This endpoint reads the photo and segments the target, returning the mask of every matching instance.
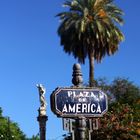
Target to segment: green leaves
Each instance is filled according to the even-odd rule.
[[[6,118],[2,116],[0,118],[0,139],[6,140],[10,139],[11,140],[26,140],[25,136],[21,130],[20,130],[18,125],[15,123],[14,123],[7,118]]]
[[[93,48],[89,50],[91,51],[92,50],[94,54],[94,58],[98,61],[100,62],[105,55],[111,55],[115,53],[118,49],[119,43],[124,40],[124,37],[122,33],[116,25],[118,24],[122,25],[123,21],[122,17],[123,13],[118,7],[114,5],[113,0],[69,0],[64,3],[64,5],[68,7],[69,11],[65,12],[63,12],[57,15],[60,19],[62,21],[58,29],[58,35],[59,35],[61,39],[61,43],[64,47],[64,51],[69,54],[71,54],[81,62],[84,63],[84,59],[88,56],[88,53],[90,53],[88,48]]]
[[[109,56],[114,54],[118,49],[119,47],[119,43],[124,40],[124,36],[120,30],[117,26],[123,24],[123,19],[122,17],[123,13],[115,4],[114,6],[113,0],[69,0],[64,3],[64,5],[69,9],[65,12],[63,12],[57,15],[60,19],[62,21],[59,27],[58,28],[58,34],[60,37],[61,41],[61,45],[62,45],[64,50],[67,54],[72,55],[81,63],[85,64],[85,60],[88,56],[90,69],[89,75],[90,83],[92,83],[94,76],[93,72],[94,66],[93,67],[94,59],[98,62],[102,62],[100,61],[107,55]]]
[[[82,33],[85,32],[85,21],[83,19],[81,22],[81,31]]]
[[[97,86],[101,88],[105,93],[107,93],[109,101],[109,107],[108,111],[104,116],[104,117],[100,119],[100,126],[99,130],[95,131],[94,132],[92,139],[96,140],[100,140],[104,139],[109,140],[107,139],[120,140],[139,140],[140,138],[140,91],[140,87],[139,87],[132,82],[127,79],[123,78],[118,78],[114,79],[111,83],[109,82],[105,79],[102,78],[96,81]]]

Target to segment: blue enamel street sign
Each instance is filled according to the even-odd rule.
[[[78,117],[82,116],[87,117],[102,117],[106,112],[108,108],[108,106],[107,97],[105,93],[99,89],[83,88],[58,88],[52,93],[51,98],[51,108],[53,112],[57,115],[61,117]]]

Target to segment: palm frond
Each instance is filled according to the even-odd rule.
[[[62,12],[56,15],[60,18],[61,22],[62,21],[58,29],[58,35],[59,35],[61,39],[61,43],[64,47],[64,51],[69,54],[71,54],[76,58],[77,58],[79,62],[84,63],[86,58],[90,52],[94,53],[94,57],[99,63],[105,55],[111,55],[115,53],[118,49],[119,47],[119,43],[124,40],[124,36],[123,34],[117,26],[118,24],[122,25],[123,24],[123,20],[122,16],[124,12],[113,3],[114,0],[68,0],[63,4],[69,8],[69,10],[65,12]]]

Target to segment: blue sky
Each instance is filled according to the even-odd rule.
[[[47,137],[48,139],[57,137],[64,133],[62,130],[62,122],[60,118],[59,119],[50,111],[50,95],[57,86],[63,87],[72,85],[71,81],[72,77],[72,65],[78,61],[64,53],[62,47],[60,47],[60,40],[57,34],[57,28],[59,24],[58,18],[54,16],[59,12],[63,10],[62,7],[63,0],[0,0],[0,106],[3,108],[5,116],[10,116],[11,120],[16,121],[27,136],[31,137],[34,134],[38,133],[39,130],[36,118],[38,116],[39,100],[38,92],[36,86],[37,83],[41,83],[47,88],[46,99],[48,103],[47,112],[49,119],[47,123]],[[140,26],[140,7],[139,9],[140,1],[138,0],[129,1],[123,0],[115,0],[116,3],[125,13],[124,17],[125,23],[121,29],[125,35],[125,41],[120,44],[120,49],[115,55],[104,59],[101,64],[95,64],[95,78],[104,77],[111,80],[119,76],[128,78],[138,85],[140,85],[140,52],[139,42]],[[85,83],[88,81],[88,59],[85,65],[82,65],[82,70]]]

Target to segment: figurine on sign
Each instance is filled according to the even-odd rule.
[[[47,105],[45,98],[45,93],[46,91],[42,84],[38,84],[36,85],[39,91],[40,104],[39,113],[41,115],[46,115],[46,103]]]

